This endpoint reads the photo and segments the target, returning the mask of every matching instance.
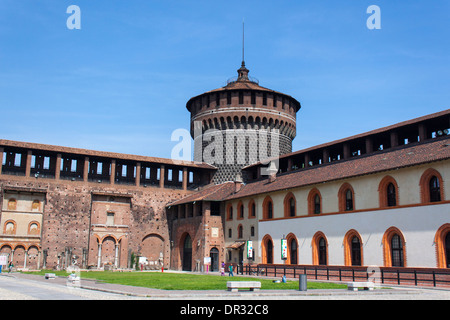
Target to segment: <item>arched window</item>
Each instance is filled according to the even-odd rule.
[[[353,209],[353,195],[351,190],[349,189],[348,188],[346,192],[345,205],[346,203],[345,210],[348,211],[352,211]]]
[[[314,214],[317,214],[321,213],[321,210],[320,197],[317,193],[314,198]]]
[[[321,196],[319,191],[315,188],[314,188],[309,192],[308,199],[308,213],[312,215],[313,214],[320,214],[321,212]]]
[[[28,234],[31,235],[38,235],[40,234],[40,230],[39,223],[34,221],[29,224],[28,230]]]
[[[9,220],[5,222],[4,226],[3,233],[8,235],[12,235],[16,234],[16,222],[12,220]]]
[[[436,233],[434,241],[436,250],[437,262],[437,268],[450,268],[450,222],[441,226]]]
[[[319,265],[327,265],[327,254],[326,250],[327,250],[326,246],[326,242],[324,238],[323,237],[319,239],[318,246],[318,259]]]
[[[443,181],[442,177],[438,171],[432,168],[428,168],[422,175],[420,180],[421,196],[422,203],[434,202],[438,202],[444,200],[443,185]]]
[[[361,266],[361,246],[359,238],[356,236],[354,236],[351,241],[351,258],[352,266]]]
[[[272,219],[273,217],[273,202],[269,195],[264,199],[263,206],[263,219]]]
[[[319,231],[313,237],[311,245],[312,245],[313,263],[315,265],[327,265],[328,263],[328,254],[327,250],[328,244],[327,240],[324,234],[323,233]]]
[[[379,195],[380,207],[393,207],[399,205],[398,186],[396,182],[395,179],[390,176],[386,176],[380,181],[378,192],[379,190]]]
[[[430,180],[429,184],[430,202],[437,202],[441,201],[440,190],[440,186],[439,179],[435,176],[433,176]]]
[[[352,229],[346,233],[344,240],[344,257],[346,266],[359,266],[363,265],[362,244],[362,240],[360,234],[356,230]]]
[[[384,264],[388,267],[406,267],[405,240],[400,230],[394,227],[390,227],[385,233],[383,237]]]
[[[389,207],[396,206],[396,189],[393,183],[389,183],[387,187],[387,206]]]
[[[232,220],[233,218],[233,208],[231,204],[230,203],[227,207],[227,220]]]
[[[295,216],[296,214],[296,207],[295,200],[294,198],[290,198],[289,203],[289,213],[291,217]]]
[[[284,200],[284,216],[287,217],[292,217],[296,216],[296,200],[293,194],[291,192],[287,194]]]
[[[268,212],[267,217],[268,219],[272,219],[273,217],[273,204],[270,200],[270,202],[268,202],[267,207],[267,214]]]
[[[248,208],[248,212],[249,218],[255,218],[256,216],[256,208],[255,201],[252,199],[249,203]]]
[[[403,255],[403,247],[401,239],[399,235],[398,234],[394,234],[391,239],[391,250],[392,266],[395,267],[402,267],[404,266]]]
[[[244,207],[241,201],[238,204],[238,208],[237,219],[239,219],[239,220],[244,218]]]
[[[352,186],[348,183],[344,183],[339,190],[338,194],[339,206],[339,210],[340,212],[349,211],[353,211],[354,209],[354,192]]]

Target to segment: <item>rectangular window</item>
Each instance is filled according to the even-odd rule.
[[[18,153],[15,154],[14,162],[14,166],[19,167],[20,167],[21,164],[22,154]]]
[[[266,106],[267,106],[267,94],[265,93],[263,93],[263,105]]]
[[[239,104],[243,104],[244,102],[244,96],[243,92],[239,92]]]
[[[76,172],[77,168],[77,161],[76,159],[72,159],[71,162],[71,172]]]
[[[106,224],[107,226],[111,226],[114,225],[114,213],[112,212],[107,212],[107,217]]]

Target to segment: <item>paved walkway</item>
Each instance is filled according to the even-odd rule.
[[[80,288],[71,288],[66,285],[67,277],[58,277],[54,279],[45,279],[44,276],[18,273],[1,273],[0,278],[0,300],[13,299],[67,300],[71,299],[104,300],[137,300],[141,299],[150,300],[277,300],[399,300],[450,300],[450,290],[395,287],[390,289],[378,288],[373,291],[360,291],[356,292],[345,290],[321,290],[317,289],[305,291],[291,290],[262,290],[258,292],[242,292],[234,293],[223,290],[206,290],[202,291],[188,290],[164,290],[104,283],[93,280],[81,280]],[[50,293],[39,294],[40,289]]]

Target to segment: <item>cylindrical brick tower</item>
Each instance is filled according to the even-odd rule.
[[[300,103],[291,96],[262,87],[257,80],[248,76],[249,71],[243,61],[237,77],[228,80],[226,86],[202,94],[192,98],[187,102],[186,107],[191,113],[191,135],[194,139],[194,160],[211,164],[218,168],[213,180],[215,184],[227,181],[235,181],[237,175],[241,173],[242,167],[272,157],[292,152],[292,142],[296,135],[296,113],[301,107]]]

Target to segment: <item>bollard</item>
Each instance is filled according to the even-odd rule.
[[[299,291],[307,291],[307,278],[306,274],[302,274],[304,275],[299,275]]]

